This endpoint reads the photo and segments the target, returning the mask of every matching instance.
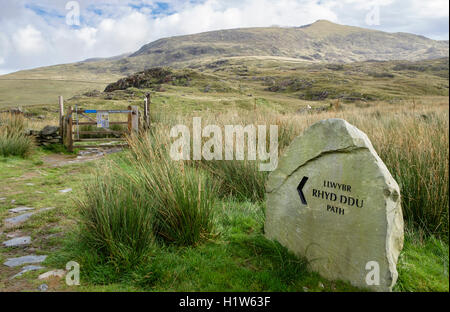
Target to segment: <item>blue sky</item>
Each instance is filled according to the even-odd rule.
[[[93,57],[107,57],[135,51],[145,44],[163,37],[195,33],[212,30],[242,27],[283,26],[298,26],[308,24],[320,19],[325,19],[342,24],[358,26],[391,32],[409,32],[440,40],[448,40],[449,8],[447,0],[276,0],[195,0],[188,1],[176,0],[161,1],[145,0],[83,0],[75,1],[53,0],[2,0],[2,8],[0,12],[0,74],[30,68],[77,61]],[[67,23],[67,15],[74,16],[74,2],[79,9],[79,25],[71,25]]]

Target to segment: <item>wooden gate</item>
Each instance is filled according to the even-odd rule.
[[[66,114],[63,118],[63,142],[69,152],[72,152],[74,148],[84,149],[85,148],[112,147],[125,147],[127,145],[124,135],[139,131],[139,111],[137,106],[129,106],[127,110],[116,110],[118,109],[105,110],[83,109],[76,106],[74,110],[70,105]],[[118,114],[125,114],[129,117],[127,121],[109,121],[109,115],[115,115]],[[115,131],[109,129],[111,125],[127,125],[126,130]],[[97,125],[95,126],[103,130],[91,131],[82,130],[81,126]],[[105,136],[104,137],[86,138],[81,138],[85,135]],[[101,142],[116,142],[121,144],[96,144]],[[95,144],[84,145],[75,144],[85,142],[93,143]],[[107,137],[111,135],[115,137]],[[90,116],[95,115],[95,118]]]

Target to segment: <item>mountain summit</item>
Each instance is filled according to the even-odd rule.
[[[448,43],[434,40],[421,36],[404,33],[390,33],[350,26],[340,25],[324,20],[319,20],[313,24],[297,27],[279,27],[249,28],[213,31],[192,35],[180,36],[161,39],[145,45],[136,52],[130,55],[130,59],[137,57],[146,56],[149,64],[156,65],[165,65],[197,59],[202,57],[263,56],[271,56],[295,58],[310,61],[339,62],[346,62],[372,60],[412,60],[428,59],[448,56]]]

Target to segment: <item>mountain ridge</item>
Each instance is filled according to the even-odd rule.
[[[81,73],[85,76],[101,75],[104,79],[107,75],[124,76],[153,67],[168,66],[177,68],[193,66],[216,59],[234,57],[255,57],[253,56],[296,59],[307,62],[347,63],[372,60],[385,61],[396,60],[415,61],[448,57],[449,50],[448,41],[439,41],[427,38],[423,36],[407,33],[392,33],[352,26],[342,25],[323,20],[319,20],[309,25],[290,27],[256,27],[209,31],[195,34],[162,38],[144,45],[137,51],[107,58],[91,58],[81,62],[44,67],[5,75],[1,78],[44,76],[49,72],[55,72],[59,70],[58,77],[73,76],[71,70]]]
[[[406,33],[390,33],[352,26],[340,25],[324,20],[320,20],[312,24],[296,27],[264,27],[242,28],[204,32],[198,34],[163,38],[142,46],[139,50],[129,55],[130,58],[145,55],[153,55],[156,61],[158,54],[164,54],[167,63],[182,59],[187,59],[206,54],[221,54],[225,56],[264,55],[290,57],[314,61],[337,62],[345,62],[362,61],[370,59],[383,60],[415,60],[445,57],[449,52],[445,42],[441,43],[423,36]]]

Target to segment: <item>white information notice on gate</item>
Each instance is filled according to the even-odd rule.
[[[98,112],[97,115],[97,127],[99,128],[103,128],[108,129],[109,127],[109,113],[107,112]]]

